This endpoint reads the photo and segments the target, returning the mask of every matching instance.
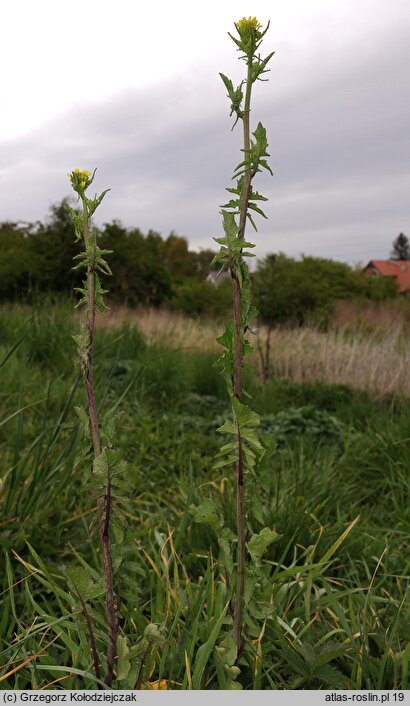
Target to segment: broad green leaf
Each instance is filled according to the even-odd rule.
[[[243,444],[242,447],[243,453],[245,460],[247,469],[253,473],[254,473],[255,469],[256,457],[255,453],[245,444]]]
[[[212,466],[212,468],[216,470],[225,467],[229,465],[232,465],[237,463],[237,457],[235,456],[229,456],[223,459],[224,460],[219,461]]]
[[[221,336],[216,339],[218,343],[219,343],[223,346],[229,350],[233,350],[234,340],[234,321],[230,320],[225,323],[225,332]]]
[[[247,426],[258,426],[260,423],[260,418],[258,414],[257,414],[246,405],[242,404],[235,396],[231,396],[231,400],[233,411],[238,422],[240,427]]]
[[[270,544],[274,542],[279,540],[281,536],[275,531],[269,528],[265,527],[257,534],[252,535],[248,543],[248,549],[253,559],[256,560],[260,558]]]
[[[231,667],[233,664],[234,666],[237,656],[237,646],[232,636],[233,635],[227,635],[218,645],[216,649],[218,657],[224,665]]]
[[[315,665],[318,666],[322,665],[340,657],[349,649],[349,645],[342,643],[329,642],[324,646],[319,649],[318,654],[315,660]]]
[[[129,655],[129,649],[126,636],[118,635],[117,640],[117,667],[116,665],[117,678],[119,681],[126,679],[129,673],[131,666]]]
[[[220,526],[220,519],[216,505],[210,498],[206,498],[201,502],[199,506],[191,505],[189,508],[189,513],[197,523],[207,524],[216,529]]]
[[[101,453],[94,461],[93,465],[93,469],[95,474],[100,474],[106,477],[109,471],[108,461],[106,452],[105,448]]]
[[[237,435],[238,431],[237,427],[232,420],[228,419],[227,419],[221,427],[217,428],[217,430],[216,431],[222,434],[230,434]]]
[[[237,236],[238,231],[238,227],[235,220],[234,214],[222,209],[221,213],[223,217],[223,225],[225,233],[229,241]]]
[[[147,641],[156,643],[164,641],[165,637],[164,633],[161,630],[158,625],[154,623],[149,623],[144,630],[144,637]]]
[[[266,134],[266,130],[263,126],[261,122],[259,121],[257,126],[255,130],[252,134],[253,134],[256,140],[256,144],[261,155],[266,153],[266,148],[267,150],[268,144]]]
[[[237,441],[235,440],[233,441],[228,443],[221,447],[219,451],[216,455],[216,457],[221,457],[219,456],[225,455],[232,452],[237,452]]]
[[[262,505],[260,499],[258,492],[253,492],[252,494],[251,509],[253,514],[255,518],[260,524],[264,524],[263,511]]]
[[[103,582],[96,583],[90,573],[85,568],[73,567],[66,570],[65,575],[71,589],[74,593],[79,595],[85,602],[93,598],[103,595],[105,590],[104,587]]]
[[[267,160],[260,160],[259,163],[262,166],[273,176],[273,173],[270,167],[266,161]]]
[[[228,92],[228,93],[230,97],[232,92],[233,94],[233,84],[231,80],[226,76],[222,73],[220,72],[219,74]]]
[[[74,408],[77,415],[78,416],[82,426],[84,435],[87,439],[90,433],[90,422],[89,417],[85,409],[81,406],[75,406]]]
[[[245,428],[242,432],[242,439],[250,444],[254,449],[258,450],[263,451],[263,447],[260,441],[256,430],[254,429]]]
[[[85,600],[90,588],[92,587],[93,583],[92,579],[84,569],[76,567],[66,569],[65,575],[69,582],[74,588],[76,593],[77,593]]]

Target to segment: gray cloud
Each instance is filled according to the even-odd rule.
[[[275,57],[269,84],[256,87],[254,115],[262,120],[268,132],[274,179],[264,173],[254,186],[270,198],[266,210],[270,221],[259,222],[260,232],[256,235],[257,255],[279,250],[295,255],[302,252],[354,261],[387,256],[393,239],[400,230],[409,232],[409,197],[410,184],[408,142],[410,103],[407,89],[408,43],[403,27],[383,53],[367,52],[364,59],[358,54],[346,57],[346,61],[319,65],[308,79],[301,63],[302,83],[292,78],[291,87],[286,89],[286,57]],[[69,193],[66,172],[76,166],[87,168],[98,165],[97,190],[109,186],[113,189],[100,208],[100,223],[119,218],[126,225],[157,229],[165,235],[172,229],[188,237],[193,247],[209,247],[220,230],[219,204],[223,202],[233,168],[240,159],[240,131],[231,134],[224,88],[217,77],[207,78],[205,73],[191,74],[187,77],[140,91],[123,93],[103,103],[79,107],[22,139],[0,145],[0,220],[43,219],[49,205]]]

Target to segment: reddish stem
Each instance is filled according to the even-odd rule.
[[[116,645],[118,633],[118,622],[116,616],[110,533],[111,495],[111,486],[110,479],[108,476],[105,496],[98,499],[98,523],[103,562],[103,568],[106,592],[106,615],[108,624],[109,638],[107,653],[107,668],[103,683],[111,687],[114,673],[114,665],[116,654]],[[101,445],[100,430],[94,392],[93,346],[94,342],[96,305],[95,304],[95,271],[91,265],[87,270],[88,292],[88,311],[87,324],[88,332],[87,365],[85,376],[85,384],[87,396],[93,445],[94,459],[101,455]],[[88,235],[87,205],[83,200],[86,217],[86,239]],[[96,246],[94,240],[94,253]]]

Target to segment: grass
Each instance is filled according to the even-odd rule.
[[[379,311],[380,319],[377,324],[377,310],[375,306],[353,311],[357,315],[355,324],[351,310],[346,306],[335,311],[334,328],[324,332],[316,327],[305,327],[293,329],[277,328],[272,332],[271,353],[271,373],[274,377],[304,383],[314,383],[321,380],[329,384],[346,385],[354,389],[365,391],[377,397],[399,394],[410,396],[410,380],[407,373],[410,361],[408,343],[408,322],[401,309],[398,313],[385,308]],[[171,346],[219,352],[215,338],[221,333],[221,327],[213,320],[197,320],[178,314],[155,310],[131,310],[117,307],[101,320],[100,325],[107,329],[121,329],[124,325],[137,326],[149,344],[164,342]],[[262,327],[258,333],[263,346],[267,331]],[[253,361],[254,367],[259,366],[256,352]]]
[[[314,327],[303,327],[294,329],[278,328],[273,330],[271,346],[271,374],[275,378],[310,384],[320,381],[333,385],[344,385],[356,390],[364,391],[377,398],[404,394],[410,397],[410,381],[407,373],[410,361],[407,324],[403,313],[400,320],[390,311],[381,310],[380,326],[373,321],[376,315],[374,308],[363,310],[371,319],[371,325],[365,326],[359,317],[353,325],[351,311],[340,308],[335,317],[335,328],[324,332]],[[134,355],[132,337],[138,335],[149,347],[198,352],[206,352],[215,357],[220,349],[215,339],[221,332],[221,325],[214,321],[193,319],[181,314],[152,309],[131,309],[116,307],[98,320],[98,327],[107,333],[120,332],[122,339],[124,330],[133,331],[120,346],[124,356],[127,347],[132,359]],[[17,324],[17,332],[28,328],[23,348],[28,351],[28,360],[46,363],[58,372],[68,371],[74,355],[67,345],[67,332],[74,330],[70,305],[65,303],[54,308],[54,312],[43,320],[39,329],[38,314],[33,314],[30,307],[15,305],[13,317],[9,317],[6,307],[0,308],[0,336],[8,340],[11,328]],[[258,335],[263,345],[266,333],[262,326]],[[259,363],[256,351],[252,362],[256,369]]]
[[[275,332],[275,364],[285,365],[286,346],[279,350],[279,339],[288,343],[288,379],[273,379],[264,387],[250,374],[246,383],[265,430],[275,433],[279,446],[266,475],[260,510],[262,522],[282,535],[264,555],[263,569],[271,579],[272,591],[268,601],[258,594],[257,586],[247,586],[247,597],[260,617],[246,626],[253,650],[242,659],[237,681],[244,688],[408,688],[409,633],[410,423],[410,400],[395,393],[387,377],[388,357],[382,358],[386,376],[382,387],[358,385],[332,384],[323,373],[315,380],[315,371],[337,369],[329,350],[340,362],[371,348],[393,352],[392,341],[332,332]],[[227,524],[235,527],[234,488],[224,472],[213,470],[213,457],[221,442],[215,430],[224,418],[227,402],[223,382],[213,364],[215,324],[196,325],[180,317],[171,321],[164,313],[113,312],[101,334],[96,353],[96,382],[103,412],[113,406],[125,411],[119,442],[128,460],[127,561],[123,573],[121,634],[116,687],[224,689],[229,682],[229,645],[223,642],[227,594],[217,537],[212,528],[194,523],[187,508],[208,497],[223,508]],[[91,688],[95,686],[85,616],[73,600],[69,576],[84,563],[90,576],[82,589],[95,624],[97,645],[104,640],[104,612],[98,570],[98,541],[87,532],[92,513],[83,469],[74,467],[80,434],[73,408],[83,397],[73,365],[74,344],[69,343],[74,324],[64,304],[42,313],[21,307],[0,309],[0,443],[2,492],[0,502],[0,602],[0,688]],[[184,326],[192,327],[187,350],[180,333]],[[298,377],[295,360],[303,360],[308,373]],[[327,353],[320,353],[319,341],[328,340]],[[383,365],[375,352],[370,365]],[[407,356],[396,342],[396,356]]]

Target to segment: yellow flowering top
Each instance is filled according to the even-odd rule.
[[[77,168],[72,171],[72,172],[67,174],[70,180],[74,190],[78,192],[76,193],[84,192],[86,188],[90,185],[91,181],[91,173],[87,170],[81,170]]]
[[[256,17],[244,17],[236,23],[237,27],[240,32],[245,30],[252,30],[257,31],[261,26]]]

